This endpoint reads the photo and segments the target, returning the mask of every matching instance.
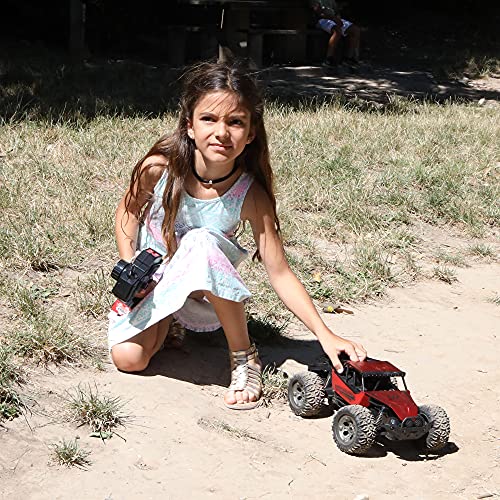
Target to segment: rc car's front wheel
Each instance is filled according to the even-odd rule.
[[[303,417],[313,416],[318,414],[321,409],[325,395],[324,390],[324,382],[319,375],[313,372],[301,372],[292,377],[288,385],[288,396],[289,406],[296,415]]]
[[[431,423],[431,428],[427,435],[422,440],[423,444],[426,451],[436,451],[442,449],[448,442],[450,431],[450,423],[449,418],[444,409],[436,405],[424,405],[419,407],[419,413],[424,415],[427,420]]]
[[[375,420],[371,412],[365,407],[358,405],[349,405],[341,408],[335,413],[332,426],[334,440],[341,451],[350,454],[359,455],[365,453],[372,446],[376,436],[376,427]]]

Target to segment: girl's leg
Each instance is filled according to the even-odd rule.
[[[340,58],[338,57],[338,53],[337,48],[340,41],[342,37],[341,31],[333,27],[330,38],[328,42],[327,51],[327,60],[333,63],[338,63]]]
[[[361,31],[359,27],[355,25],[351,25],[346,31],[347,47],[347,52],[346,56],[348,59],[352,59],[356,61],[359,59],[360,41],[360,37]]]
[[[239,351],[249,349],[251,344],[249,338],[243,302],[236,302],[220,298],[207,291],[204,291],[205,296],[213,306],[224,331],[230,351]],[[224,397],[226,404],[231,405],[241,403],[253,402],[257,399],[254,395],[245,390],[240,391],[228,391]],[[260,365],[252,360],[248,363],[261,367]]]
[[[113,362],[118,369],[125,372],[136,372],[144,370],[148,365],[152,357],[161,347],[167,336],[172,317],[169,316],[130,339],[124,342],[114,345],[111,350],[111,357]]]

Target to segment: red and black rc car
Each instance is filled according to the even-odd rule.
[[[378,437],[383,436],[391,440],[419,440],[424,450],[430,452],[436,451],[444,447],[448,441],[450,430],[450,423],[447,414],[441,407],[433,405],[416,406],[404,381],[405,373],[388,362],[369,358],[361,362],[355,362],[342,358],[344,369],[340,375],[329,363],[322,366],[309,367],[309,371],[296,374],[290,380],[288,387],[288,399],[290,407],[295,414],[304,417],[317,415],[323,407],[326,398],[336,409],[332,426],[334,440],[340,450],[347,453],[360,455],[368,451]]]

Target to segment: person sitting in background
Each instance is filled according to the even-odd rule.
[[[328,33],[330,37],[328,44],[326,58],[323,65],[329,67],[336,67],[340,62],[344,61],[351,64],[357,64],[359,60],[360,36],[360,28],[351,22],[340,17],[335,0],[311,0],[310,4],[316,19],[316,27]],[[345,38],[347,44],[344,59],[339,50],[339,44],[342,38]]]

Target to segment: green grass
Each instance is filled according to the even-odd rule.
[[[84,338],[74,333],[68,324],[67,319],[63,318],[54,318],[46,314],[37,316],[36,321],[21,321],[19,325],[9,334],[8,339],[9,345],[18,355],[31,358],[35,361],[43,364],[54,363],[60,363],[66,361],[73,362],[77,362],[84,356],[90,357],[92,354],[91,349]]]
[[[277,182],[279,207],[289,258],[311,293],[318,301],[336,298],[343,301],[362,300],[382,294],[388,286],[413,280],[420,275],[414,257],[420,242],[414,228],[418,220],[435,225],[450,224],[463,231],[464,236],[485,234],[498,224],[499,171],[496,163],[498,127],[494,110],[466,105],[405,102],[400,99],[382,112],[364,112],[337,104],[319,106],[313,111],[305,106],[300,110],[270,104],[267,121]],[[77,273],[72,285],[77,310],[86,315],[103,320],[111,301],[108,271],[116,259],[113,238],[113,213],[134,163],[161,132],[172,127],[174,116],[167,114],[159,118],[107,116],[54,122],[17,120],[5,122],[1,129],[3,190],[0,202],[6,215],[0,228],[0,245],[5,263],[22,272],[29,270],[45,275],[70,269]],[[281,321],[287,315],[268,286],[261,266],[246,264],[241,271],[255,292],[250,311],[262,317],[271,312]],[[324,278],[320,284],[309,280],[312,270],[321,271]],[[26,307],[37,307],[28,296]],[[248,234],[243,240],[249,246],[253,245]],[[26,185],[36,186],[36,190],[25,190]]]
[[[96,318],[102,318],[108,311],[113,302],[113,296],[110,292],[113,286],[110,274],[103,269],[100,269],[89,275],[77,279],[75,294],[77,306],[78,310],[89,316]]]
[[[448,284],[451,284],[458,281],[458,279],[455,273],[452,269],[448,267],[443,265],[438,265],[440,266],[435,267],[433,271],[433,277]]]
[[[23,382],[23,375],[22,370],[15,362],[12,352],[0,343],[0,422],[3,420],[10,420],[20,415],[26,407],[24,400],[18,390]]]
[[[69,441],[63,439],[57,443],[52,445],[52,458],[57,464],[69,467],[76,467],[85,469],[92,463],[89,459],[90,452],[80,447],[80,446],[77,440]]]
[[[466,61],[464,66],[465,66],[463,71],[470,77],[484,77],[496,75],[500,74],[500,62],[498,58],[489,56],[470,56]]]
[[[105,439],[110,437],[116,433],[116,428],[124,425],[130,417],[123,411],[125,403],[119,396],[112,397],[101,393],[95,384],[94,389],[90,384],[87,386],[78,386],[72,391],[68,392],[67,405],[70,419],[80,425],[86,425],[90,428],[92,435]]]
[[[458,267],[468,267],[469,264],[463,255],[463,253],[455,253],[447,252],[441,249],[437,253],[436,258],[439,263],[443,264],[447,264]]]
[[[56,303],[52,307],[46,306],[52,294],[51,289],[41,288],[34,285],[26,286],[19,282],[12,282],[7,286],[5,281],[0,288],[7,297],[13,310],[18,314],[16,320],[5,334],[5,342],[16,355],[27,357],[44,364],[67,362],[77,362],[82,358],[94,356],[93,346],[88,339],[75,333],[67,317],[56,310]]]
[[[481,243],[477,244],[469,246],[469,253],[474,256],[485,258],[494,258],[498,255],[492,247],[486,244]]]

